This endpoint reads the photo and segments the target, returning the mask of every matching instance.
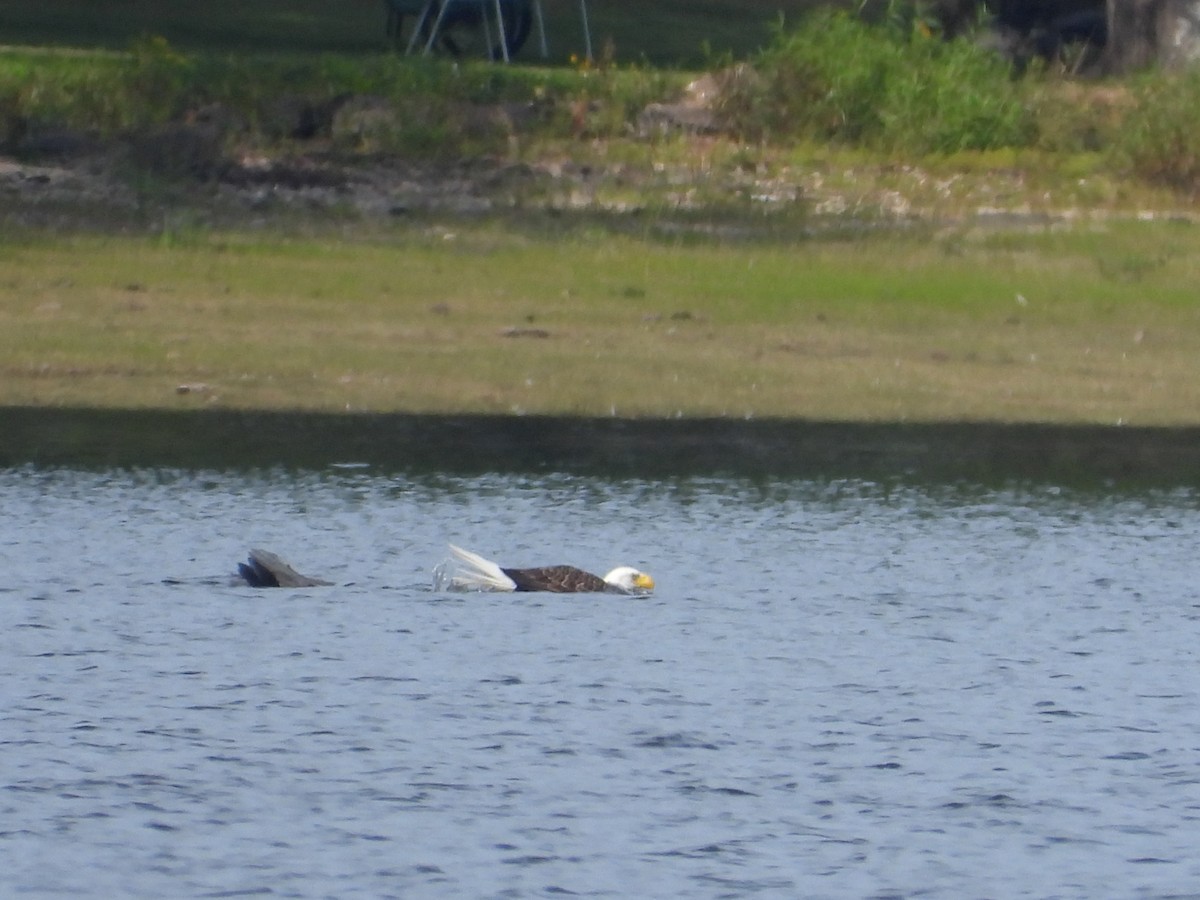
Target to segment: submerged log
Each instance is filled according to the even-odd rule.
[[[238,564],[238,573],[250,586],[258,588],[273,587],[293,588],[323,586],[330,586],[332,582],[299,573],[280,557],[272,552],[260,549],[251,549],[247,563]]]

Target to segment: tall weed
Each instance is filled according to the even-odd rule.
[[[173,49],[164,38],[156,36],[145,36],[133,42],[127,61],[128,73],[122,86],[126,92],[132,119],[140,124],[158,124],[169,120],[182,112],[188,96],[195,84],[195,65],[189,58]]]
[[[1139,177],[1175,188],[1195,191],[1200,185],[1200,69],[1193,69],[1179,74],[1152,76],[1140,84],[1136,92],[1136,100],[1125,120],[1125,126],[1116,142],[1114,153],[1116,160]]]
[[[1006,62],[996,55],[985,53],[967,42],[917,38],[903,46],[899,69],[889,73],[884,110],[882,143],[886,148],[919,152],[951,153],[966,150],[985,150],[1027,145],[1032,133],[1032,119],[1018,86],[1013,82]]]

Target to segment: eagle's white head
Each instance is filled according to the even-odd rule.
[[[604,581],[618,590],[631,594],[643,594],[651,592],[655,587],[654,579],[650,575],[628,566],[622,566],[614,569],[604,576]]]

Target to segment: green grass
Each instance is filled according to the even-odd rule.
[[[877,421],[1017,420],[1157,424],[1200,422],[1200,388],[1193,371],[1200,345],[1197,237],[1187,229],[1135,224],[1104,234],[1038,235],[927,242],[894,238],[800,245],[674,245],[610,236],[536,241],[510,230],[481,226],[447,234],[412,230],[329,243],[217,234],[169,245],[139,238],[83,238],[8,243],[0,253],[6,274],[0,288],[0,405],[25,404],[179,408],[200,407],[674,416],[786,416]]]
[[[373,53],[387,47],[385,9],[381,0],[254,0],[212,0],[201,5],[174,0],[124,0],[120,3],[98,3],[91,0],[13,0],[5,3],[3,41],[13,44],[90,48],[124,49],[133,40],[145,34],[161,35],[182,49],[218,52],[280,52]],[[659,0],[651,5],[636,0],[592,0],[589,12],[596,51],[610,44],[617,59],[628,63],[646,60],[661,65],[696,67],[713,54],[748,55],[769,41],[770,28],[782,14],[792,18],[811,5],[811,0]],[[564,64],[572,53],[582,54],[583,44],[578,7],[573,0],[544,2],[552,61]],[[536,45],[531,38],[523,57],[535,59]]]
[[[0,50],[0,145],[22,152],[27,136],[59,127],[109,137],[194,121],[198,113],[218,111],[206,121],[219,133],[206,168],[217,168],[222,152],[306,152],[321,146],[294,140],[297,104],[315,111],[319,137],[330,137],[333,111],[345,96],[384,98],[389,116],[375,116],[369,136],[350,128],[338,150],[435,158],[539,152],[547,141],[572,140],[571,155],[589,152],[578,138],[614,139],[659,149],[663,142],[627,141],[647,103],[675,98],[691,75],[671,68],[600,60],[594,66],[494,65],[483,62],[414,59],[365,46],[355,51],[310,53],[294,29],[274,53],[251,41],[252,52],[208,32],[194,47],[172,23],[188,19],[181,8],[169,3],[157,20],[166,38],[138,28],[140,5],[121,7],[126,52],[50,52],[22,47]],[[754,74],[728,81],[718,103],[719,120],[748,167],[803,143],[821,145],[827,154],[849,148],[894,165],[940,159],[942,166],[974,171],[991,166],[1063,173],[1064,177],[1101,173],[1194,194],[1200,146],[1200,78],[1164,74],[1125,84],[1078,85],[1043,75],[1013,81],[1002,62],[964,41],[946,43],[925,34],[867,25],[849,16],[823,13],[776,32],[762,53],[747,47]],[[658,33],[690,42],[709,32],[731,38],[758,22],[768,33],[768,2],[734,15],[726,3],[662,7],[623,15],[642,24],[636,33],[652,43]],[[533,109],[514,126],[489,115],[502,102]],[[49,43],[77,36],[65,15],[42,38]],[[702,64],[718,67],[730,58],[728,50],[703,54]],[[255,16],[267,15],[271,5],[255,6]],[[672,66],[688,58],[671,51]],[[306,21],[302,8],[288,15]]]
[[[1161,209],[1185,198],[1195,179],[1196,79],[1068,86],[1051,80],[1009,81],[963,46],[867,31],[838,19],[838,40],[783,33],[767,54],[753,56],[763,81],[748,81],[727,109],[741,134],[719,137],[631,138],[631,122],[648,100],[666,98],[690,76],[676,69],[755,53],[781,8],[808,4],[630,0],[592,3],[598,46],[611,39],[617,65],[566,66],[569,43],[556,44],[554,66],[455,64],[404,59],[383,47],[382,4],[50,1],[6,6],[8,39],[77,49],[0,51],[0,139],[16,149],[38,128],[61,125],[115,137],[183,122],[213,103],[231,114],[207,177],[228,159],[249,155],[340,153],[344,158],[495,156],[510,161],[592,163],[589,187],[601,203],[581,215],[562,215],[547,226],[538,194],[518,221],[370,226],[327,209],[321,222],[254,235],[211,225],[165,229],[157,237],[0,234],[0,404],[634,415],[783,416],[877,421],[1028,420],[1136,424],[1200,423],[1198,239],[1189,226],[1126,222],[1102,230],[988,232],[971,226],[975,208],[1099,208],[1127,212],[1146,200]],[[332,133],[294,141],[274,120],[290,94],[318,103],[342,93],[388,97],[404,127],[391,136],[340,145]],[[209,217],[203,177],[183,185],[178,172],[138,172],[144,223],[228,221]],[[863,223],[884,223],[879,199],[890,194],[933,212],[943,232],[864,236]],[[473,109],[528,100],[546,112],[530,131],[467,128]],[[808,204],[834,194],[850,209],[843,240],[806,240]],[[688,225],[689,217],[784,239],[730,244],[696,235],[665,242],[656,224]],[[766,183],[797,189],[773,221],[748,197]],[[547,4],[554,36],[578,33],[573,3]],[[1125,178],[1131,171],[1164,186],[1150,188]],[[596,210],[629,208],[606,223]]]

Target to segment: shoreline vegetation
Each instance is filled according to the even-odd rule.
[[[502,66],[377,54],[249,53],[180,48],[159,37],[140,37],[124,52],[0,48],[0,408],[346,412],[384,414],[877,423],[1019,423],[1184,428],[1200,424],[1200,306],[1194,196],[1200,165],[1200,76],[1156,74],[1114,83],[1070,80],[1047,68],[1014,80],[1000,61],[964,41],[942,43],[905,24],[866,25],[842,14],[821,14],[816,23],[778,30],[761,51],[712,59],[702,72],[602,58],[566,66]]]

